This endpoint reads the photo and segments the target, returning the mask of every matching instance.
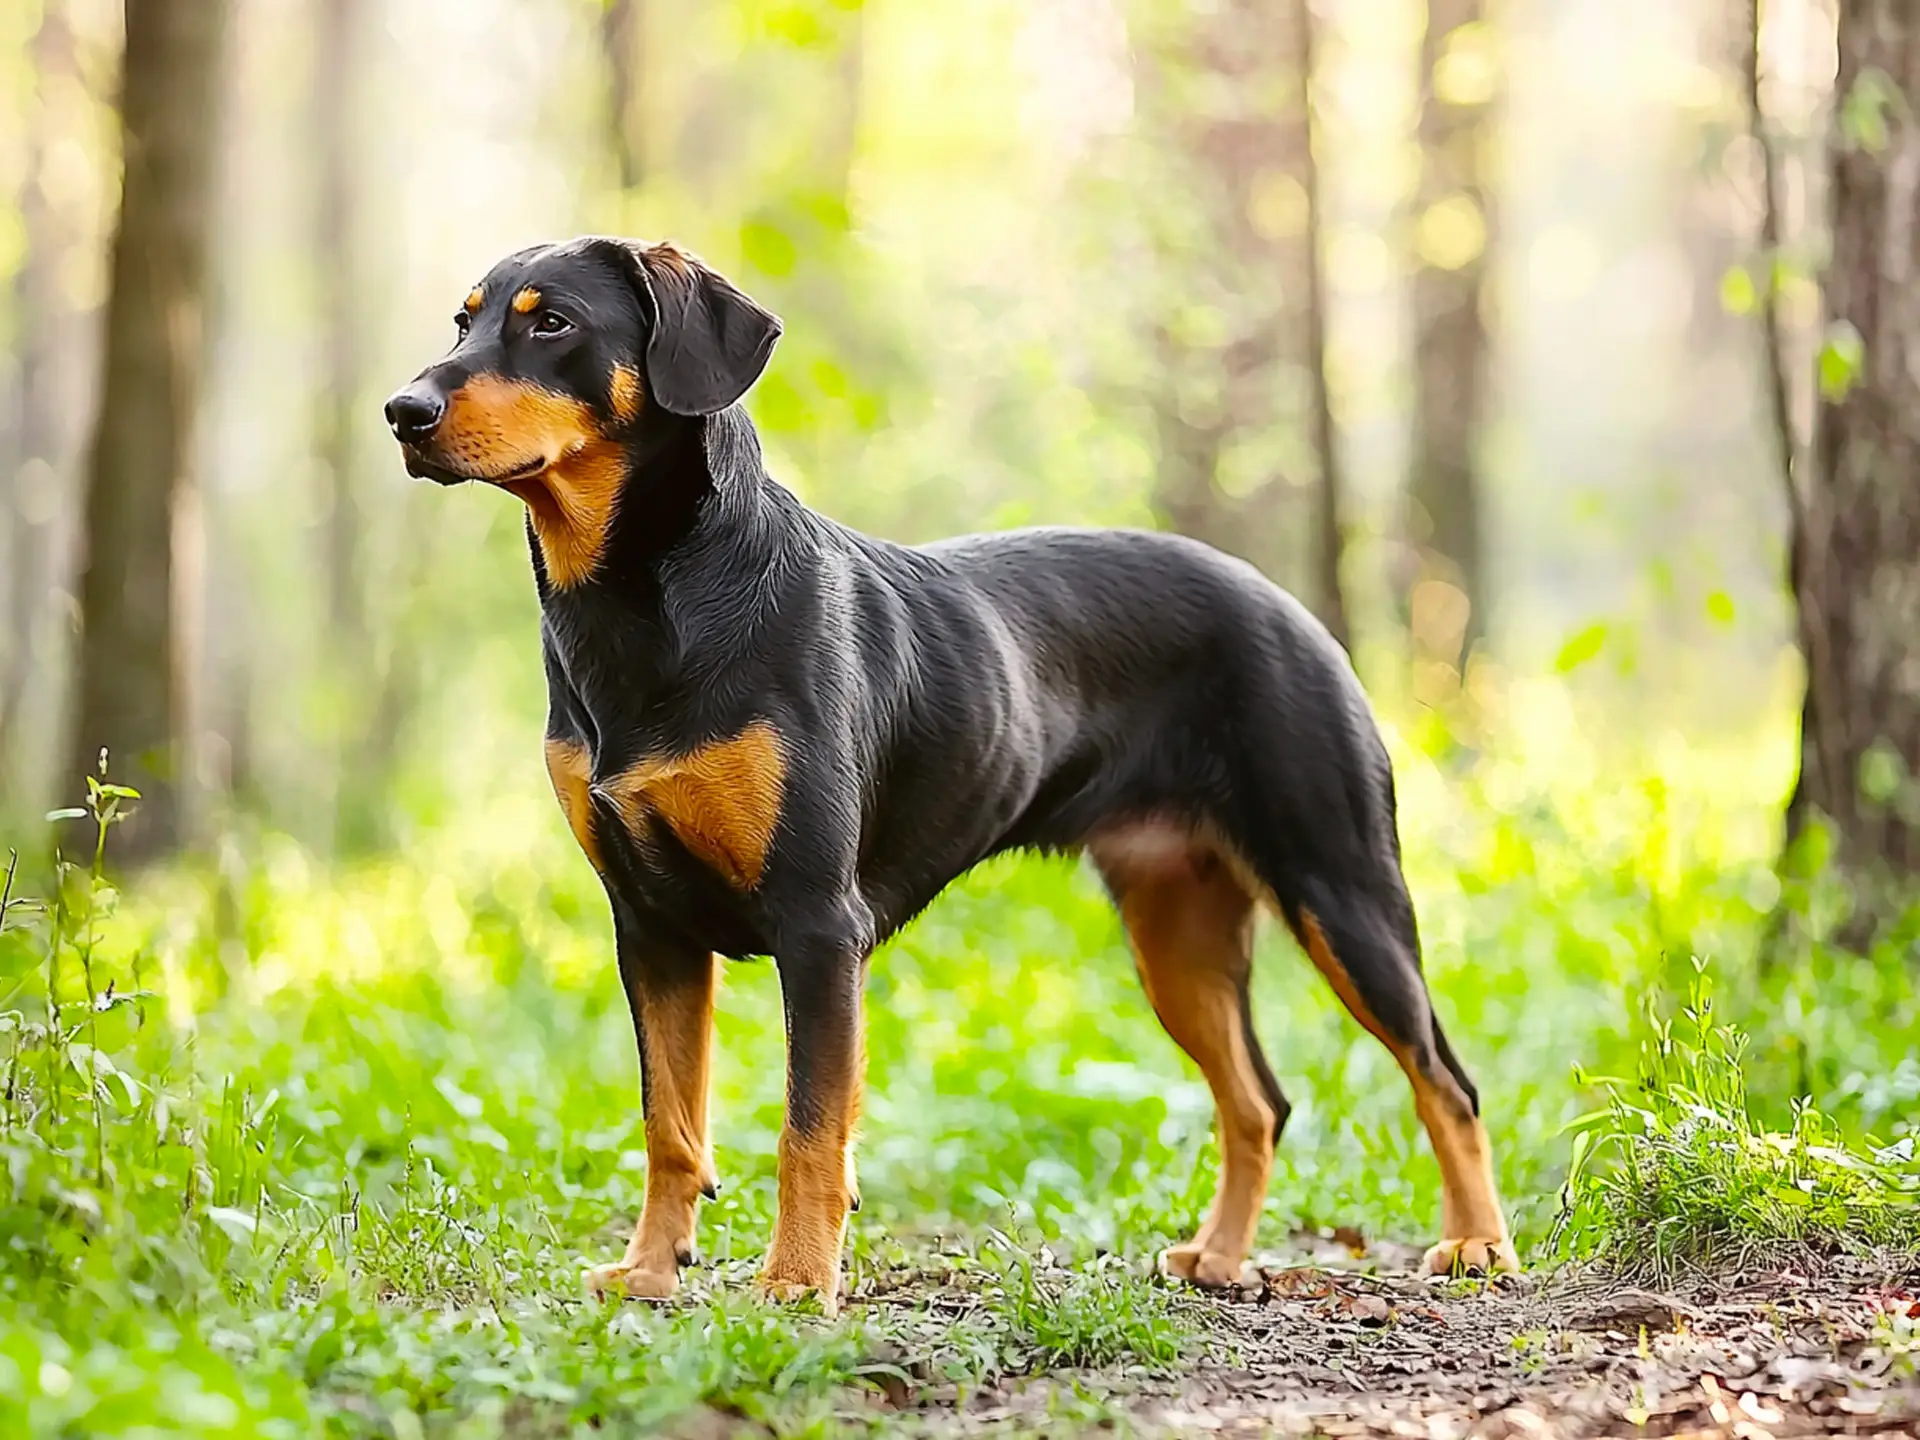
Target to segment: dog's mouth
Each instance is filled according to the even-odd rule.
[[[402,446],[405,466],[410,476],[430,480],[442,486],[451,486],[469,483],[483,483],[503,485],[532,478],[548,468],[551,463],[544,457],[537,457],[519,466],[502,472],[482,473],[457,469],[414,447]]]

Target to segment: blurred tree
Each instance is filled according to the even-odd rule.
[[[781,360],[756,389],[757,412],[766,428],[807,474],[821,474],[883,418],[885,398],[911,374],[911,358],[892,342],[893,316],[886,313],[854,226],[854,178],[867,99],[868,12],[863,0],[796,0],[759,11],[760,34],[703,94],[691,98],[674,163],[695,188],[738,207],[738,241],[747,288],[788,319]]]
[[[1412,280],[1415,356],[1414,438],[1406,520],[1411,564],[1404,584],[1409,632],[1417,657],[1463,671],[1469,651],[1484,635],[1489,615],[1477,447],[1484,411],[1490,357],[1484,298],[1494,223],[1486,172],[1498,75],[1482,0],[1427,0],[1427,19],[1421,47],[1419,136],[1422,164],[1414,229],[1415,261]]]
[[[60,134],[52,92],[61,82],[78,77],[75,39],[60,4],[47,0],[27,53],[36,89],[28,121],[20,209],[26,251],[13,286],[14,342],[18,359],[16,420],[10,454],[5,455],[8,541],[7,630],[0,668],[0,784],[5,780],[37,650],[45,599],[53,579],[53,538],[58,476],[67,459],[60,377],[62,352],[71,342],[67,302],[61,285],[62,265],[78,238],[67,232],[65,216],[48,192],[49,156]]]
[[[1295,0],[1305,132],[1302,159],[1307,228],[1305,251],[1307,366],[1311,382],[1312,433],[1318,469],[1314,508],[1311,591],[1319,616],[1342,646],[1351,642],[1341,570],[1345,547],[1342,527],[1344,481],[1327,374],[1327,295],[1323,268],[1324,232],[1313,90],[1318,49],[1317,21],[1310,0]]]
[[[1822,395],[1808,482],[1792,536],[1792,575],[1807,673],[1799,777],[1787,811],[1789,844],[1819,818],[1833,829],[1838,867],[1855,888],[1857,940],[1892,897],[1920,880],[1920,668],[1914,661],[1915,636],[1920,634],[1920,373],[1911,358],[1920,351],[1920,211],[1913,178],[1920,175],[1920,15],[1907,0],[1839,0],[1837,96],[1829,132],[1831,256],[1824,284],[1830,331],[1819,360]]]
[[[72,730],[71,773],[91,773],[103,745],[116,757],[115,778],[138,786],[146,797],[117,850],[133,863],[170,850],[179,836],[181,700],[174,619],[174,530],[177,504],[190,480],[202,358],[202,318],[219,72],[229,18],[229,0],[126,0],[124,57],[120,98],[123,168],[121,203],[113,245],[101,388],[87,478],[78,699]]]
[[[360,338],[367,330],[368,269],[364,255],[358,156],[367,141],[357,122],[366,109],[363,93],[366,0],[330,0],[314,14],[317,29],[311,98],[316,165],[311,259],[319,301],[320,377],[314,413],[316,500],[323,527],[321,556],[327,625],[323,681],[337,732],[332,837],[336,848],[360,849],[378,842],[381,816],[376,708],[382,687],[369,632],[363,536],[368,512],[357,482],[363,363]]]
[[[1170,526],[1249,559],[1293,589],[1331,625],[1344,628],[1335,564],[1327,563],[1328,536],[1337,544],[1337,520],[1326,501],[1324,462],[1314,452],[1332,437],[1315,318],[1317,256],[1312,194],[1315,183],[1306,97],[1307,6],[1227,0],[1204,11],[1162,7],[1149,13],[1140,48],[1140,111],[1147,144],[1157,258],[1150,318],[1153,379],[1150,383],[1157,456],[1153,503]]]
[[[645,0],[604,0],[601,24],[601,42],[608,66],[610,135],[621,189],[632,190],[642,185],[647,173],[643,107],[643,89],[645,48]]]
[[[356,670],[363,661],[365,623],[360,554],[362,508],[355,494],[355,438],[361,363],[357,338],[366,327],[360,308],[363,294],[355,162],[359,49],[364,11],[362,0],[331,0],[318,8],[313,99],[317,173],[312,262],[319,292],[319,327],[322,335],[321,378],[314,423],[320,514],[325,517],[325,589],[332,644],[345,670]]]
[[[1760,164],[1760,215],[1756,269],[1761,273],[1753,287],[1761,331],[1763,372],[1771,446],[1792,519],[1793,538],[1803,534],[1799,445],[1793,416],[1784,331],[1780,309],[1779,275],[1782,264],[1783,224],[1780,168],[1762,105],[1762,0],[1752,0],[1748,15],[1744,74],[1748,124]],[[1798,574],[1798,543],[1790,551],[1789,563]]]

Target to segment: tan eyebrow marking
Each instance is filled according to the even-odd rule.
[[[464,300],[464,308],[470,312],[477,311],[481,306],[484,300],[484,291],[482,287],[475,285]]]
[[[511,300],[511,307],[516,313],[527,314],[540,305],[542,298],[541,292],[534,287],[528,286],[518,291]]]

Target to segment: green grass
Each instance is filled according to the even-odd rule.
[[[275,836],[230,839],[214,856],[117,896],[84,865],[17,885],[0,949],[0,1430],[40,1435],[553,1435],[654,1432],[705,1405],[784,1434],[829,1434],[909,1423],[889,1407],[909,1393],[961,1396],[1010,1376],[1054,1374],[1054,1425],[1065,1434],[1109,1417],[1109,1381],[1224,1358],[1200,1300],[1151,1276],[1155,1252],[1190,1233],[1212,1192],[1211,1103],[1140,997],[1120,929],[1095,881],[1069,862],[1001,861],[969,877],[876,959],[870,991],[870,1083],[848,1268],[856,1300],[837,1322],[756,1303],[749,1282],[770,1230],[783,1077],[777,986],[769,965],[730,966],[718,1021],[714,1124],[723,1195],[701,1212],[702,1265],[672,1306],[600,1306],[580,1297],[579,1270],[618,1253],[639,1201],[645,1160],[631,1031],[612,971],[604,902],[529,765],[526,784],[382,861],[330,869]],[[1820,952],[1764,975],[1747,960],[1771,896],[1767,799],[1751,753],[1676,753],[1627,773],[1532,715],[1495,762],[1455,778],[1399,748],[1404,833],[1439,1008],[1481,1088],[1512,1220],[1531,1263],[1621,1247],[1623,1230],[1573,1222],[1554,1238],[1577,1123],[1607,1100],[1573,1070],[1631,1074],[1651,1029],[1645,998],[1687,995],[1697,954],[1714,956],[1725,1017],[1754,1034],[1737,1067],[1749,1133],[1855,1156],[1912,1139],[1920,1032],[1899,956],[1862,962]],[[1420,1244],[1436,1234],[1439,1180],[1393,1060],[1354,1025],[1282,935],[1264,932],[1256,971],[1257,1026],[1295,1108],[1262,1218],[1261,1244],[1280,1247],[1297,1227],[1341,1224]],[[1654,1092],[1619,1092],[1654,1123],[1609,1110],[1621,1139],[1592,1149],[1575,1205],[1643,1189],[1656,1222],[1708,1179],[1680,1134],[1681,1089],[1726,1078],[1667,1069]],[[1814,1211],[1847,1232],[1857,1217],[1820,1194]],[[1732,1197],[1724,1222],[1751,1229],[1757,1206]],[[91,847],[85,821],[65,821],[68,842]]]
[[[1773,1129],[1755,1119],[1744,1064],[1747,1036],[1716,1019],[1711,980],[1704,965],[1678,1016],[1653,1014],[1636,1081],[1600,1079],[1609,1101],[1575,1142],[1569,1182],[1569,1244],[1575,1253],[1601,1254],[1621,1274],[1666,1283],[1685,1270],[1701,1271],[1763,1259],[1920,1252],[1920,1165],[1911,1133],[1894,1144],[1849,1134],[1806,1096],[1797,1097],[1786,1125]]]

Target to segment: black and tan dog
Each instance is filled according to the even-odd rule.
[[[1251,920],[1261,902],[1277,910],[1347,1007],[1403,1067],[1443,1172],[1443,1238],[1426,1256],[1430,1269],[1514,1267],[1473,1087],[1430,1006],[1398,847],[1391,766],[1347,658],[1302,606],[1246,565],[1190,540],[1148,533],[1040,528],[904,548],[854,533],[813,512],[768,476],[741,398],[766,366],[781,324],[702,262],[673,247],[589,238],[508,256],[464,300],[452,351],[391,398],[385,410],[411,473],[445,483],[485,480],[525,501],[550,695],[546,764],[571,830],[605,883],[639,1046],[648,1162],[643,1211],[623,1259],[586,1276],[597,1292],[664,1298],[693,1253],[697,1201],[716,1187],[708,1133],[709,1053],[719,954],[773,956],[783,990],[789,1050],[787,1120],[779,1142],[778,1215],[761,1283],[776,1296],[815,1290],[833,1307],[847,1215],[857,1203],[852,1148],[864,1074],[862,987],[871,950],[982,858],[1016,847],[1089,853],[1118,901],[1151,1005],[1212,1088],[1223,1160],[1217,1195],[1196,1237],[1163,1255],[1166,1271],[1211,1286],[1240,1281],[1288,1107],[1249,1024]]]

